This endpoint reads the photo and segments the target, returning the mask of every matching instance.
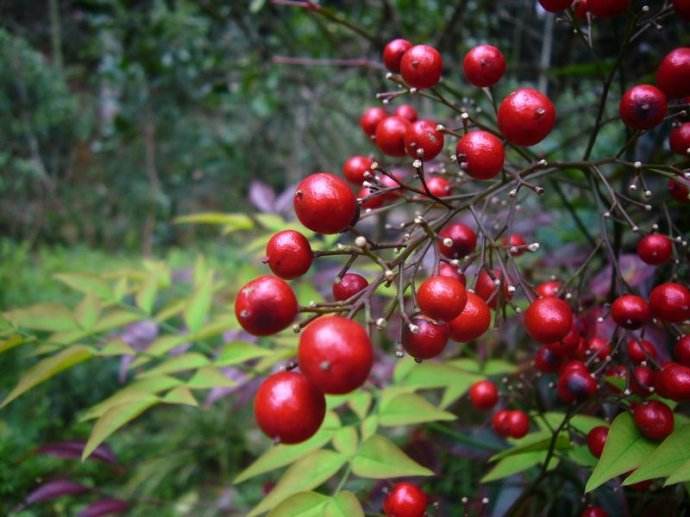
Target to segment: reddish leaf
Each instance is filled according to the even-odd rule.
[[[58,479],[44,483],[28,495],[25,500],[25,505],[29,505],[54,499],[68,495],[74,495],[87,492],[91,489],[83,485],[66,479]]]
[[[251,182],[249,189],[249,199],[256,208],[263,212],[275,212],[275,203],[276,197],[272,188],[263,182],[255,180]]]
[[[92,502],[79,513],[77,517],[98,517],[122,513],[128,510],[129,506],[129,502],[117,499],[109,498]]]
[[[65,441],[45,444],[38,448],[37,452],[54,456],[65,459],[80,459],[85,445],[84,441]],[[117,459],[114,453],[107,445],[103,444],[98,447],[90,456],[90,458],[112,464],[117,464]]]

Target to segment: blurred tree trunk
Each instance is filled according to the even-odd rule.
[[[51,40],[53,64],[57,69],[61,71],[63,65],[62,46],[61,25],[58,0],[49,0],[49,10],[50,24]]]
[[[142,230],[142,253],[146,256],[151,256],[153,249],[153,245],[156,222],[156,212],[161,190],[159,178],[156,163],[156,121],[153,113],[149,108],[146,115],[143,128],[144,148],[145,170],[149,183],[150,193],[150,202],[148,206],[148,210]]]

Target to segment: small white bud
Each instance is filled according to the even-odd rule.
[[[531,252],[535,252],[539,250],[540,248],[540,243],[536,242],[528,245],[528,250]]]
[[[380,330],[386,327],[386,320],[383,318],[378,318],[375,323],[376,327]]]
[[[453,240],[450,238],[444,238],[443,241],[443,245],[446,247],[452,247],[453,245]]]
[[[357,236],[354,242],[355,246],[359,248],[365,248],[367,245],[367,241],[365,237],[363,236]]]
[[[395,273],[391,270],[389,269],[384,272],[384,276],[387,281],[390,281],[394,279],[395,277]]]

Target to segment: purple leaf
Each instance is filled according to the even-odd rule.
[[[66,479],[57,479],[45,483],[33,491],[26,497],[25,502],[27,506],[32,504],[46,501],[69,495],[74,495],[87,492],[91,489],[83,485]]]
[[[282,214],[285,214],[290,212],[292,208],[293,199],[297,184],[292,184],[287,187],[275,200],[275,211]]]
[[[275,204],[276,196],[272,188],[266,184],[260,181],[255,180],[251,182],[249,189],[249,199],[256,208],[263,212],[275,212]]]
[[[65,441],[45,444],[38,448],[37,452],[54,456],[65,459],[80,459],[86,442],[78,441]],[[116,464],[117,460],[116,456],[106,444],[101,444],[91,454],[89,458],[112,464]]]
[[[127,511],[129,507],[129,503],[122,500],[111,498],[98,500],[91,503],[78,514],[78,517],[98,517],[117,514]]]
[[[646,264],[636,255],[631,254],[627,254],[620,257],[619,263],[623,277],[630,286],[637,289],[655,274],[655,268]],[[593,278],[590,286],[590,290],[597,298],[604,298],[609,292],[612,268],[610,264]]]

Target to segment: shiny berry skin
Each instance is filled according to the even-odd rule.
[[[545,345],[542,345],[535,355],[535,368],[539,371],[545,373],[552,373],[558,370],[561,363],[561,358],[553,352],[550,348]]]
[[[354,273],[346,273],[340,280],[333,283],[332,288],[332,292],[333,296],[336,301],[343,301],[350,298],[364,289],[368,286],[368,281],[361,275]]]
[[[428,278],[419,286],[416,297],[419,308],[425,315],[433,319],[444,321],[451,321],[463,311],[467,301],[467,293],[462,283],[452,278],[436,275]]]
[[[297,217],[304,226],[318,233],[327,234],[333,234],[341,232],[354,223],[357,213],[356,198],[345,181],[331,173],[319,172],[306,177],[297,187],[294,199],[294,207]]]
[[[633,393],[643,397],[648,397],[654,390],[656,376],[654,371],[650,368],[642,366],[637,366],[632,371],[630,386]]]
[[[496,176],[503,168],[505,160],[505,153],[504,146],[501,140],[491,133],[479,130],[467,132],[459,141],[456,146],[456,152],[459,163],[462,163],[464,169],[471,177],[481,180],[487,180]]]
[[[612,319],[621,327],[631,330],[639,329],[651,319],[651,312],[648,304],[644,299],[639,296],[630,294],[619,296],[613,303],[611,309]]]
[[[394,73],[400,73],[400,64],[403,54],[413,46],[412,43],[407,40],[400,38],[392,40],[385,45],[382,56],[385,67],[390,71]]]
[[[486,302],[490,308],[494,309],[508,301],[512,298],[512,294],[509,289],[509,284],[504,278],[503,273],[499,270],[493,270],[490,275],[489,270],[483,269],[478,274],[475,284],[475,293]]]
[[[690,0],[673,0],[673,5],[676,12],[680,17],[690,22]]]
[[[652,440],[661,441],[673,432],[674,424],[674,418],[672,410],[665,404],[659,401],[651,400],[635,405],[632,409],[633,418],[635,423],[642,435]]]
[[[658,233],[653,233],[643,237],[638,243],[637,248],[637,253],[641,260],[650,265],[660,265],[666,263],[672,256],[673,248],[671,240],[665,235]]]
[[[410,125],[407,120],[396,116],[389,116],[378,124],[375,135],[375,142],[378,147],[384,154],[396,157],[400,157],[405,155],[405,136]]]
[[[499,396],[498,389],[494,383],[488,380],[484,380],[474,383],[469,390],[469,397],[472,404],[477,410],[485,410],[493,408],[498,401]]]
[[[680,323],[690,318],[690,290],[685,286],[678,283],[668,282],[655,287],[650,294],[649,303],[653,315],[663,321],[673,323]]]
[[[656,84],[669,98],[680,98],[690,95],[690,47],[681,47],[675,49],[665,56],[658,68],[656,76]]]
[[[463,67],[465,78],[473,85],[479,87],[490,87],[497,83],[505,73],[506,67],[505,57],[499,49],[492,45],[484,44],[473,48],[464,56]]]
[[[543,8],[547,11],[552,12],[559,12],[563,11],[569,7],[573,2],[573,0],[539,0],[539,2]]]
[[[459,281],[464,285],[466,285],[466,279],[464,274],[459,268],[448,263],[442,261],[439,266],[439,270],[438,275],[453,278]]]
[[[603,508],[596,506],[587,506],[583,511],[579,517],[608,517],[609,514]]]
[[[589,9],[593,15],[603,18],[616,16],[622,14],[629,9],[630,4],[630,0],[589,0]]]
[[[690,400],[690,368],[677,363],[669,362],[662,367],[661,371],[657,372],[655,382],[655,389],[660,396],[679,402]]]
[[[592,455],[597,458],[600,458],[604,448],[609,431],[609,428],[605,426],[596,426],[590,430],[587,436],[587,445]]]
[[[509,435],[513,438],[522,438],[529,432],[529,417],[524,411],[518,410],[514,410],[509,412],[507,423],[509,430]]]
[[[512,234],[505,240],[504,244],[509,248],[509,253],[513,256],[520,256],[524,254],[527,248],[527,244],[522,235],[518,234]]]
[[[345,177],[352,183],[361,185],[365,179],[365,173],[370,172],[373,161],[370,157],[359,155],[355,155],[347,159],[342,168],[342,171]]]
[[[408,85],[420,89],[429,88],[435,86],[439,81],[441,76],[443,65],[443,61],[439,52],[434,48],[428,45],[416,45],[405,52],[402,57],[400,65],[400,71],[403,78]]]
[[[690,188],[684,183],[680,181],[676,180],[670,179],[668,183],[668,188],[671,195],[677,202],[685,204],[690,203]]]
[[[368,335],[363,327],[355,321],[339,316],[322,316],[306,326],[299,339],[298,360],[300,369],[304,374],[318,389],[327,394],[343,394],[351,392],[361,386],[367,379],[373,364],[373,349]]]
[[[267,436],[284,444],[295,444],[307,440],[317,432],[325,417],[326,405],[325,397],[303,374],[292,371],[283,371],[272,375],[265,379],[258,389],[254,402],[254,410],[255,418],[260,428]]]
[[[532,146],[542,141],[553,129],[556,119],[556,110],[550,99],[537,90],[530,88],[521,88],[510,93],[499,105],[497,119],[499,128],[506,139],[514,145],[523,146]]]
[[[610,354],[611,348],[609,341],[600,337],[593,337],[587,341],[586,346],[589,353],[597,357],[598,359],[603,360]]]
[[[309,242],[303,234],[293,230],[286,230],[274,234],[268,242],[266,249],[266,255],[268,264],[272,272],[276,275],[284,279],[294,279],[306,273],[310,267],[313,260],[313,253]]]
[[[682,365],[686,366],[690,366],[690,335],[684,335],[678,340],[674,346],[673,351],[673,355],[676,360]]]
[[[445,197],[450,195],[452,188],[450,183],[445,177],[439,176],[432,176],[425,179],[426,186],[431,194],[436,197],[441,198]]]
[[[492,420],[492,427],[498,436],[506,437],[510,436],[509,418],[511,411],[507,410],[500,410],[493,415]]]
[[[567,357],[573,355],[578,349],[583,340],[576,328],[571,328],[568,334],[560,341],[545,345],[559,357]]]
[[[441,322],[435,322],[425,318],[416,317],[411,322],[418,327],[416,332],[412,332],[407,324],[404,326],[402,334],[402,344],[405,350],[413,357],[418,360],[429,359],[437,356],[442,352],[446,345],[449,338],[449,327],[447,323]]]
[[[370,107],[364,111],[360,118],[360,126],[365,134],[371,138],[375,135],[378,124],[383,120],[388,117],[388,113],[381,107]]]
[[[627,343],[627,353],[631,361],[638,364],[647,360],[656,358],[656,350],[653,344],[647,340],[629,339]]]
[[[403,104],[397,107],[396,107],[394,111],[394,115],[402,118],[407,120],[412,123],[417,121],[418,116],[417,112],[414,107],[408,104]]]
[[[428,503],[428,498],[424,491],[412,483],[404,482],[400,482],[395,485],[387,496],[384,502],[384,513],[386,517],[424,517]]]
[[[384,204],[386,196],[384,194],[376,195],[379,189],[374,189],[371,187],[362,187],[357,194],[357,198],[360,202],[360,206],[364,209],[375,209],[380,207]]]
[[[458,258],[462,258],[473,252],[476,246],[477,240],[477,236],[474,230],[465,224],[459,223],[451,223],[443,228],[439,233],[439,248],[441,253],[445,256],[451,259]],[[450,238],[452,242],[451,246],[447,246],[443,241]]]
[[[564,364],[560,370],[559,374],[563,375],[569,372],[576,371],[581,372],[585,374],[589,374],[589,370],[584,362],[577,360],[571,360]]]
[[[671,150],[675,153],[680,155],[687,156],[690,154],[690,122],[686,122],[671,129],[669,140]]]
[[[575,0],[573,3],[573,8],[575,17],[581,20],[585,20],[589,12],[589,0]]]
[[[291,287],[282,279],[269,275],[265,275],[252,280],[240,289],[235,300],[235,314],[238,321],[244,330],[253,335],[264,336],[275,334],[288,327],[294,320],[298,311],[297,299]]]
[[[632,87],[625,92],[620,102],[619,109],[620,116],[623,122],[629,127],[633,129],[644,130],[655,127],[663,121],[668,111],[666,95],[659,89],[654,86],[645,84],[641,84]]]
[[[564,301],[558,298],[551,297],[538,299],[531,303],[524,315],[524,325],[529,335],[534,339],[540,343],[545,344],[553,343],[561,340],[568,334],[572,326],[573,320],[573,315],[570,306]]]
[[[406,153],[413,158],[419,158],[425,160],[430,160],[436,157],[442,151],[444,143],[444,135],[436,129],[437,124],[429,120],[418,120],[408,126],[407,130],[404,136],[404,144]]]
[[[535,289],[537,296],[542,297],[553,297],[558,296],[559,291],[561,287],[561,283],[557,280],[551,280],[544,282],[540,283]]]
[[[560,399],[566,403],[571,403],[575,401],[583,401],[593,396],[597,390],[597,384],[589,372],[580,368],[571,367],[560,373],[557,383],[557,392]]]
[[[467,291],[467,301],[464,308],[460,314],[450,321],[450,334],[452,339],[459,342],[470,342],[482,336],[488,329],[491,323],[491,313],[489,307],[484,300],[474,293]]]

